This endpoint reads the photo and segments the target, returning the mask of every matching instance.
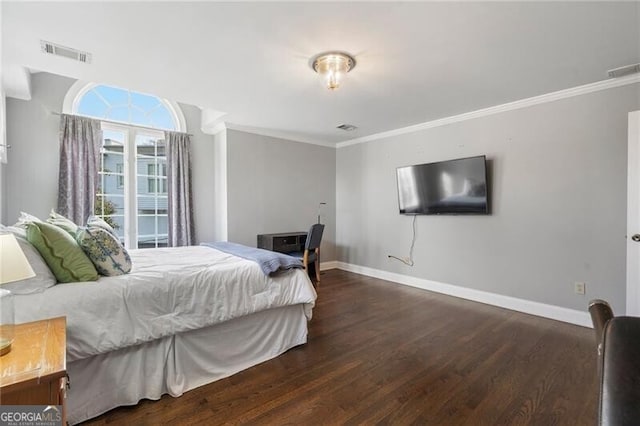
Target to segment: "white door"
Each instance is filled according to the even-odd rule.
[[[640,316],[640,111],[629,112],[628,155],[628,194],[627,231],[627,315]]]

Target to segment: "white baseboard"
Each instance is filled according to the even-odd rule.
[[[491,305],[538,316],[586,327],[592,328],[590,316],[587,311],[581,311],[512,297],[429,280],[342,262],[326,262],[333,264],[339,269],[418,288]]]
[[[329,261],[327,262],[321,262],[320,265],[320,270],[323,271],[333,269],[337,269],[340,267],[338,266],[339,262],[337,261]]]

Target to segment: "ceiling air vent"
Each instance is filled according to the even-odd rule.
[[[338,126],[337,127],[337,128],[345,131],[353,131],[357,129],[357,127],[353,125],[349,124],[343,124]]]
[[[629,65],[610,70],[608,72],[609,77],[614,78],[622,77],[628,75],[640,72],[640,64],[633,64]]]
[[[41,40],[41,51],[45,53],[63,57],[75,60],[80,62],[87,63],[91,63],[92,56],[90,53],[81,51],[71,48],[63,46],[47,41]]]

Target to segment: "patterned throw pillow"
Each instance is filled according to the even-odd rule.
[[[46,222],[57,226],[63,229],[69,233],[73,237],[75,236],[79,226],[69,219],[57,213],[52,209],[49,216],[46,221]]]
[[[98,227],[103,229],[107,231],[112,235],[116,237],[117,237],[117,235],[115,231],[106,221],[99,217],[94,215],[91,215],[87,220],[87,227]]]
[[[94,281],[99,277],[92,263],[75,241],[66,231],[54,225],[44,222],[33,222],[27,224],[27,240],[35,247],[46,262],[58,281],[64,283],[71,282]]]
[[[113,276],[125,274],[130,272],[132,266],[130,257],[128,253],[117,238],[102,227],[94,226],[86,228],[81,228],[76,235],[76,240],[85,253],[93,263],[99,274],[106,276]]]

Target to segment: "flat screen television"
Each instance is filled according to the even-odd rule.
[[[425,215],[440,214],[489,214],[487,190],[486,161],[486,156],[472,157],[397,168],[397,177],[399,208],[400,214],[421,214]]]

